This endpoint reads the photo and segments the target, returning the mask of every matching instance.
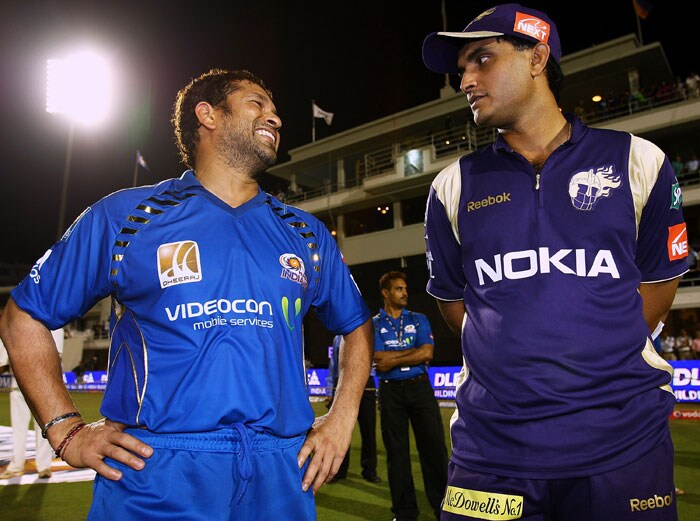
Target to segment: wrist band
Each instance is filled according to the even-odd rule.
[[[77,417],[81,416],[79,412],[72,412],[59,416],[49,421],[41,430],[41,434],[44,439],[48,438],[47,437],[47,432],[51,427],[68,419],[73,417]]]
[[[83,422],[80,422],[73,427],[67,434],[59,445],[55,451],[55,455],[63,460],[63,454],[69,444],[79,431],[87,425]]]

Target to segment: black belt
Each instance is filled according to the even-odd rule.
[[[381,380],[382,383],[396,385],[407,385],[429,380],[428,373],[423,373],[413,378],[398,380],[399,379],[386,380],[388,379]]]

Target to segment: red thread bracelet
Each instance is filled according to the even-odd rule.
[[[73,427],[67,434],[59,445],[55,450],[55,455],[63,460],[63,453],[66,449],[68,445],[81,429],[85,427],[87,423],[81,422]]]

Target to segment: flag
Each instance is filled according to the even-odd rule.
[[[637,15],[641,19],[646,19],[649,15],[649,14],[653,7],[651,2],[647,0],[633,0],[634,9]]]
[[[314,118],[320,118],[324,119],[327,125],[331,125],[334,114],[323,110],[314,103],[312,103],[313,110],[313,114]]]
[[[136,161],[137,164],[146,170],[150,170],[149,169],[145,160],[143,156],[139,150],[137,150]]]

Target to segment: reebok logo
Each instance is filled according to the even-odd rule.
[[[478,201],[469,201],[467,204],[467,212],[475,211],[481,208],[496,204],[499,204],[507,202],[511,202],[511,193],[507,192],[503,192],[502,194],[495,196],[490,195],[485,198]]]
[[[202,277],[202,273],[199,252],[197,243],[193,241],[181,241],[173,243],[163,244],[158,247],[157,256],[158,270],[161,288],[184,283],[199,282]]]
[[[662,508],[671,506],[673,502],[673,494],[671,493],[664,496],[655,495],[651,497],[643,499],[633,498],[630,499],[630,512],[639,512],[654,509]]]
[[[667,244],[669,260],[679,260],[688,256],[688,243],[686,225],[684,222],[679,224],[675,225],[668,228],[668,235]]]

